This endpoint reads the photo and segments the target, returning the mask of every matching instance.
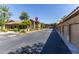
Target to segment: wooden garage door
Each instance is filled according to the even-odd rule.
[[[71,25],[71,42],[78,47],[79,47],[79,24],[75,24]]]

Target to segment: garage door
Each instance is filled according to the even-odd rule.
[[[69,27],[68,26],[64,26],[64,37],[67,38],[68,42],[69,40]]]
[[[67,36],[69,34],[67,33],[68,29],[67,31],[68,27],[66,26],[64,26],[64,36]]]
[[[79,47],[79,24],[73,24],[75,25],[71,25],[71,42],[78,47]]]

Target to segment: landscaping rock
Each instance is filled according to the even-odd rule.
[[[44,46],[44,43],[43,43],[39,42],[41,43],[36,43],[31,46],[28,45],[28,46],[23,47],[19,48],[14,52],[9,52],[9,54],[40,54]]]

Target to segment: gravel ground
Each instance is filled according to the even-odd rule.
[[[29,45],[19,48],[15,51],[7,53],[10,54],[40,54],[44,46],[44,43],[40,42],[41,43],[36,43],[31,46]]]

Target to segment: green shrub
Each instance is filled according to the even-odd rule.
[[[18,28],[11,28],[13,29],[8,29],[9,31],[13,31],[17,32],[18,30]]]
[[[21,33],[25,33],[27,32],[23,29],[21,29],[20,31]]]
[[[7,28],[9,31],[13,31],[15,29]]]
[[[17,32],[19,30],[16,28],[14,28],[13,31]]]
[[[30,31],[34,31],[34,29],[30,29]]]
[[[22,29],[18,28],[18,32],[19,31]]]
[[[1,30],[4,32],[5,32],[9,31],[6,29]]]

